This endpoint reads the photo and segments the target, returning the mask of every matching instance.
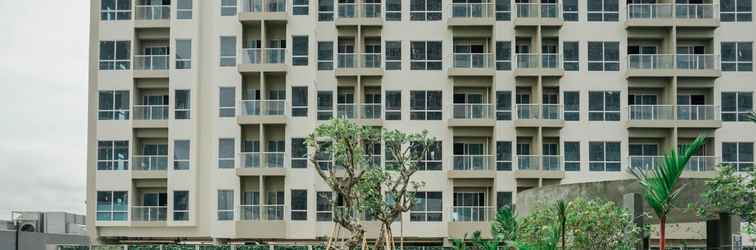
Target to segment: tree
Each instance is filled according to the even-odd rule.
[[[567,210],[566,206],[567,206],[564,200],[560,200],[554,205],[557,207],[555,207],[558,213],[560,224],[561,249],[566,249],[565,233],[566,229],[566,216]]]
[[[491,226],[491,231],[495,238],[498,238],[505,242],[517,240],[517,229],[518,231],[517,219],[514,214],[511,208],[507,207],[498,210],[495,220]]]
[[[333,222],[350,232],[351,237],[337,248],[354,249],[363,242],[365,232],[362,216],[374,218],[382,224],[381,231],[375,245],[375,249],[382,248],[384,242],[389,250],[393,248],[393,237],[389,226],[403,213],[409,211],[415,202],[415,191],[424,184],[410,180],[416,169],[416,162],[426,153],[434,139],[430,138],[427,132],[416,134],[406,134],[395,130],[389,131],[367,126],[361,126],[345,119],[334,119],[321,125],[305,141],[314,151],[310,158],[317,173],[322,179],[340,199],[342,206],[333,213]],[[383,169],[373,156],[367,154],[373,152],[383,140],[386,145],[392,161],[390,170]],[[331,205],[335,209],[338,201],[332,198]]]
[[[639,181],[642,190],[642,194],[650,207],[652,208],[659,219],[660,225],[660,237],[659,241],[660,249],[665,249],[665,244],[666,220],[684,186],[678,187],[678,182],[691,156],[700,150],[704,143],[704,138],[700,136],[689,145],[681,155],[675,150],[672,150],[665,155],[663,164],[653,165],[650,169],[632,168],[631,172]]]
[[[756,234],[756,169],[752,169],[748,172],[738,172],[734,166],[721,166],[718,170],[718,175],[713,179],[706,181],[706,189],[702,195],[703,201],[706,207],[712,207],[719,211],[725,211],[738,216],[746,225],[746,231],[750,234]],[[708,209],[704,208],[698,212],[703,215]]]

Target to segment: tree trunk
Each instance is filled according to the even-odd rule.
[[[666,216],[660,216],[660,233],[659,244],[660,250],[665,250],[666,240],[665,238],[666,234]]]

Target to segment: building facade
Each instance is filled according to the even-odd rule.
[[[368,125],[411,132],[429,131],[439,142],[419,164],[418,178],[427,183],[417,195],[420,203],[395,226],[409,244],[439,244],[478,229],[486,232],[496,208],[509,205],[520,190],[546,185],[632,178],[627,169],[658,164],[665,151],[684,147],[700,134],[708,138],[704,149],[692,159],[684,178],[712,177],[715,164],[726,163],[746,169],[752,166],[756,125],[746,120],[753,107],[754,82],[753,53],[756,26],[752,21],[752,0],[679,0],[675,1],[569,0],[516,1],[420,0],[91,0],[87,183],[88,229],[94,241],[158,240],[314,242],[332,233],[328,190],[307,160],[309,151],[302,141],[316,126],[333,117],[344,117]],[[387,159],[380,144],[370,154],[384,164]]]

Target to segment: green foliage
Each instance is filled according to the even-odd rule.
[[[130,245],[126,248],[129,250],[160,250],[160,245]]]
[[[60,245],[56,248],[59,250],[88,250],[90,249],[89,246],[79,245]]]
[[[232,246],[228,245],[201,245],[197,248],[200,250],[231,250],[232,248]]]
[[[756,234],[756,169],[753,169],[749,172],[737,172],[735,167],[728,166],[723,166],[718,169],[718,175],[714,178],[706,182],[706,189],[702,195],[705,206],[716,208],[710,210],[723,211],[739,216],[743,222],[747,224],[746,231],[750,234]],[[706,214],[707,208],[703,208],[698,211],[702,215]]]
[[[308,250],[308,246],[304,245],[275,245],[274,248],[274,250]]]
[[[495,238],[501,239],[503,241],[513,241],[517,240],[517,219],[514,215],[512,208],[506,207],[497,211],[496,217],[494,221],[491,226],[491,231]]]
[[[122,250],[123,248],[122,246],[118,245],[99,245],[95,246],[92,246],[92,249],[95,250]]]
[[[241,245],[236,247],[236,250],[270,250],[270,246],[268,245]]]
[[[163,248],[163,250],[195,250],[195,245],[164,245]]]

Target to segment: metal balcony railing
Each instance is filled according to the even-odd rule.
[[[689,160],[686,166],[686,171],[697,172],[713,171],[717,163],[718,158],[715,156],[692,156]]]
[[[718,106],[710,105],[676,105],[676,114],[677,120],[684,121],[710,121],[719,120],[719,112],[720,110]]]
[[[517,170],[526,171],[563,171],[562,159],[561,155],[517,155]]]
[[[630,165],[630,168],[646,170],[652,169],[658,166],[662,166],[664,163],[664,156],[629,156],[628,161]]]
[[[717,9],[718,5],[712,4],[675,4],[675,17],[678,19],[716,19],[718,18],[716,14],[718,11]]]
[[[169,115],[169,105],[133,105],[133,112],[134,120],[167,120]]]
[[[362,4],[354,3],[337,3],[337,18],[382,18],[382,3],[360,3]]]
[[[242,64],[285,64],[286,48],[267,48],[263,49],[259,48],[246,48],[241,50],[241,56]]]
[[[689,20],[694,19],[716,19],[717,5],[711,4],[627,4],[627,20],[651,20],[670,19],[674,18],[679,19],[685,19]]]
[[[455,222],[484,222],[492,220],[495,216],[496,212],[496,208],[492,206],[452,206],[452,212],[450,216],[450,221]]]
[[[167,206],[131,206],[131,216],[133,221],[148,222],[153,222],[166,221],[167,210]]]
[[[482,69],[493,68],[494,63],[493,62],[494,58],[492,54],[488,53],[453,53],[453,68],[470,69]]]
[[[337,116],[338,118],[349,119],[354,119],[358,116],[356,116],[357,104],[351,103],[338,103],[337,106]]]
[[[453,119],[472,120],[481,120],[494,119],[493,108],[493,104],[474,104],[469,103],[465,104],[452,104],[452,115]]]
[[[169,66],[169,55],[134,55],[134,70],[168,70]]]
[[[240,116],[282,116],[286,114],[286,100],[241,100],[240,103]]]
[[[563,170],[562,163],[562,157],[559,155],[543,155],[541,156],[542,166],[542,170],[545,171],[561,171]]]
[[[514,6],[517,19],[518,18],[561,18],[559,5],[555,3],[515,3]]]
[[[382,105],[379,103],[364,103],[360,105],[360,118],[363,119],[381,119],[382,117]]]
[[[562,120],[563,112],[563,105],[559,104],[517,104],[515,107],[517,114],[517,119],[522,120],[538,119],[549,120]]]
[[[285,204],[278,204],[274,205],[239,205],[239,219],[242,221],[280,221],[284,219],[285,209]]]
[[[167,155],[132,155],[133,166],[133,170],[140,171],[163,171],[167,170],[168,163],[168,159]]]
[[[673,69],[690,71],[709,70],[718,70],[719,64],[719,56],[711,54],[633,54],[627,56],[628,69],[633,70],[668,70]]]
[[[719,70],[719,56],[711,54],[676,54],[675,57],[675,68],[679,70],[688,70],[692,71],[701,70]]]
[[[675,110],[674,105],[630,105],[628,113],[630,120],[657,121],[670,121],[675,120]]]
[[[239,155],[239,168],[279,168],[284,168],[285,156],[285,152],[266,152],[262,153],[258,152],[240,152]]]
[[[551,53],[538,54],[526,53],[518,53],[515,57],[516,62],[515,67],[522,69],[562,69],[561,60],[559,54]]]
[[[453,155],[453,170],[460,171],[478,171],[491,170],[491,163],[493,159],[494,161],[494,156],[490,155]]]
[[[286,12],[286,0],[241,0],[241,12],[253,13],[272,12]]]
[[[337,68],[358,68],[375,69],[382,68],[382,53],[337,53]]]
[[[494,13],[495,7],[494,3],[452,3],[450,6],[450,16],[453,18],[489,18],[494,17]]]
[[[135,11],[136,15],[135,16],[136,20],[165,20],[170,19],[170,14],[171,12],[170,5],[135,5]]]

